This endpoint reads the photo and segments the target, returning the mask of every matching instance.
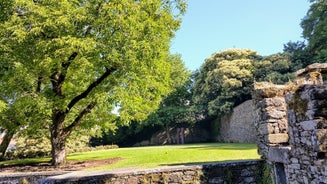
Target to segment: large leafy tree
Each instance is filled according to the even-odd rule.
[[[304,19],[302,20],[301,25],[303,29],[303,35],[306,40],[307,38],[308,44],[308,52],[312,54],[313,56],[314,62],[326,62],[327,56],[327,1],[325,0],[311,0],[312,3]]]
[[[253,76],[252,72],[254,68],[252,63],[259,58],[255,51],[244,49],[230,49],[225,51],[215,53],[210,58],[206,59],[204,64],[201,67],[197,75],[195,82],[193,100],[194,106],[199,118],[200,119],[219,116],[231,111],[234,106],[239,104],[244,101],[251,98],[251,85],[253,82]]]
[[[82,128],[90,128],[96,125],[100,126],[109,125],[112,119],[119,114],[120,120],[126,122],[136,119],[144,119],[160,102],[163,95],[169,92],[172,86],[170,75],[172,68],[172,63],[166,60],[168,54],[169,42],[178,28],[180,21],[179,17],[185,8],[184,3],[180,0],[171,1],[153,0],[142,1],[128,0],[35,0],[14,0],[12,6],[14,11],[8,11],[8,17],[0,23],[0,58],[2,71],[0,84],[3,91],[10,98],[7,102],[14,103],[17,97],[24,97],[29,100],[24,101],[25,107],[33,107],[34,103],[44,117],[42,121],[37,118],[38,114],[32,113],[25,117],[33,124],[49,127],[52,149],[52,164],[57,165],[65,163],[66,157],[65,147],[67,139],[73,131]],[[112,113],[114,109],[119,112]]]

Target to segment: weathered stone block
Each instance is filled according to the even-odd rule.
[[[287,143],[289,139],[289,138],[288,134],[282,133],[278,133],[280,134],[270,134],[268,135],[268,139],[267,141],[272,144]]]
[[[284,164],[288,163],[288,156],[291,149],[291,147],[272,147],[269,149],[268,156],[268,161],[275,162],[284,163]]]
[[[303,130],[308,131],[315,130],[317,125],[316,121],[312,120],[313,121],[306,121],[300,122],[300,125]]]
[[[267,124],[260,124],[258,129],[260,134],[265,135],[274,133],[274,128],[271,124],[265,123]]]
[[[317,125],[317,129],[327,129],[327,120],[324,118],[319,118],[321,119],[316,119]]]
[[[318,129],[317,132],[318,141],[319,147],[319,151],[322,152],[327,152],[327,129]]]
[[[286,113],[282,111],[272,110],[270,111],[269,111],[262,113],[262,120],[275,119],[281,119],[286,117]]]
[[[280,133],[287,133],[288,131],[288,123],[286,118],[284,119],[282,119],[277,122],[278,124],[278,128],[279,126]]]
[[[256,83],[254,87],[255,88],[255,92],[253,95],[254,98],[257,99],[269,98],[278,97],[283,97],[285,94],[287,90],[285,89],[285,85],[277,85],[270,83],[264,82],[260,82],[262,83]]]

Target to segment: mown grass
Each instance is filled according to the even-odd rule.
[[[250,159],[258,159],[257,148],[256,144],[244,144],[210,143],[204,144],[194,144],[180,145],[158,146],[142,147],[124,148],[104,150],[70,154],[66,159],[74,161],[91,160],[98,160],[110,158],[122,158],[118,162],[100,167],[88,168],[92,170],[124,168],[130,167],[137,168],[152,168],[161,166],[178,165],[182,165],[217,162]],[[49,158],[41,159],[31,159],[19,160],[0,162],[0,167],[2,164],[27,163],[32,163],[49,161],[51,159]]]

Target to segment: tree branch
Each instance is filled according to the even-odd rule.
[[[61,67],[62,67],[62,71],[61,72],[57,71],[53,73],[50,77],[53,88],[53,91],[56,95],[61,96],[62,96],[62,86],[65,80],[68,69],[72,61],[76,58],[78,54],[77,52],[73,52],[68,59],[68,61],[66,62],[62,62]]]
[[[79,113],[79,114],[75,119],[72,124],[71,124],[67,127],[64,129],[65,134],[70,134],[70,133],[73,129],[73,128],[77,126],[86,114],[90,113],[92,109],[93,109],[96,104],[95,102],[91,102],[84,110]]]
[[[105,79],[111,74],[118,69],[116,67],[112,67],[110,68],[106,68],[106,72],[102,74],[102,76],[100,77],[95,81],[89,85],[87,89],[77,96],[71,100],[67,107],[66,113],[68,113],[74,105],[80,101],[82,99],[86,98],[93,89],[95,88]]]
[[[41,90],[42,78],[42,76],[39,76],[37,80],[37,84],[36,91],[38,94]]]

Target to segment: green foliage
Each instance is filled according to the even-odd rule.
[[[312,53],[308,50],[307,45],[303,42],[298,41],[296,42],[288,42],[288,43],[284,45],[284,53],[288,54],[290,55],[291,69],[294,71],[304,68],[308,65],[313,63],[314,62]]]
[[[30,134],[29,137],[25,136],[19,136],[15,137],[15,143],[16,141],[15,149],[11,150],[8,152],[6,157],[10,159],[34,158],[40,158],[50,156],[51,150],[51,146],[50,141],[48,136],[44,135],[44,131],[42,134],[40,131],[35,131],[34,134]]]
[[[260,82],[262,81],[266,81],[271,82],[277,84],[283,84],[292,80],[295,78],[294,72],[295,72],[297,67],[294,67],[294,64],[290,61],[290,56],[287,52],[282,54],[278,53],[279,54],[274,54],[269,56],[263,57],[258,61],[253,63],[255,68],[255,69],[253,73],[254,76],[256,81]]]
[[[27,133],[27,135],[21,134],[15,137],[15,143],[16,141],[15,149],[11,150],[7,153],[6,158],[12,159],[31,158],[38,158],[51,156],[51,150],[50,137],[47,135],[46,130],[38,129],[40,130],[34,130],[34,132],[32,133]],[[72,135],[67,141],[67,152],[70,153],[78,152],[81,150],[87,151],[90,150],[88,146],[89,140],[89,136],[81,135],[83,136]]]
[[[127,125],[122,124],[117,126],[116,129],[103,131],[101,135],[91,137],[90,142],[91,147],[102,145],[109,145],[116,144],[120,146],[118,147],[129,147],[134,145],[139,142],[150,139],[152,135],[158,131],[162,128],[161,126],[149,125],[145,125],[144,123],[136,122],[134,122],[134,121]]]
[[[192,94],[191,93],[192,84],[190,72],[186,68],[182,61],[180,56],[173,55],[170,59],[173,63],[174,67],[171,77],[173,80],[173,86],[174,90],[163,98],[163,100],[160,105],[158,110],[152,113],[143,123],[149,125],[173,126],[177,124],[190,122],[192,121],[192,117],[190,109],[191,99]]]
[[[170,77],[172,79],[171,86],[173,90],[172,92],[163,97],[163,100],[160,105],[158,109],[152,113],[143,121],[131,121],[128,125],[124,124],[120,124],[117,129],[109,130],[105,130],[100,138],[94,137],[92,139],[92,145],[105,144],[110,144],[114,143],[124,147],[133,145],[138,142],[150,139],[153,134],[158,131],[164,126],[174,126],[192,121],[192,118],[190,110],[191,96],[191,87],[192,83],[190,80],[190,72],[186,68],[182,60],[180,55],[170,55],[167,60],[172,63],[173,68]]]
[[[185,10],[185,4],[183,0],[169,1],[152,0],[144,1],[122,0],[104,1],[100,0],[88,1],[50,0],[46,1],[18,0],[12,0],[12,6],[2,3],[1,8],[6,10],[6,16],[0,23],[0,57],[1,79],[0,86],[2,99],[6,99],[14,104],[22,98],[23,104],[17,110],[29,127],[49,126],[52,136],[58,136],[64,140],[78,127],[89,129],[95,126],[113,127],[112,122],[119,116],[119,120],[125,122],[145,119],[160,103],[163,96],[171,91],[172,83],[171,75],[174,65],[167,58],[169,54],[169,43],[180,24],[180,16]],[[22,112],[21,108],[27,109],[27,114]],[[6,7],[15,7],[12,12]],[[118,109],[119,113],[113,113],[113,109]],[[30,113],[31,109],[35,109],[35,113]]]
[[[215,53],[205,61],[196,77],[195,82],[193,100],[195,108],[200,117],[217,116],[222,115],[225,113],[230,112],[233,107],[250,98],[251,96],[251,85],[253,81],[253,73],[254,67],[252,63],[260,57],[255,52],[247,49],[231,49],[221,52]]]
[[[0,2],[0,10],[1,14],[0,19],[0,23],[7,20],[10,16],[11,12],[12,14],[13,8],[13,0],[4,0]]]
[[[308,42],[308,50],[313,56],[313,62],[317,62],[321,63],[326,62],[327,56],[327,33],[326,35],[327,29],[327,4],[326,0],[313,0],[309,10],[308,10],[307,14],[303,19],[301,23],[301,25],[303,29],[303,36]]]

